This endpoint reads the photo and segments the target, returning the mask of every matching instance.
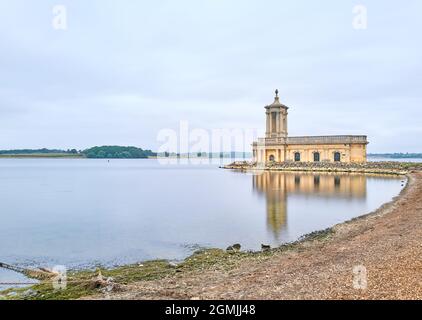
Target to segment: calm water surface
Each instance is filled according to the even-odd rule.
[[[262,242],[274,245],[295,240],[306,233],[322,229],[374,210],[400,192],[403,178],[341,174],[245,173],[219,169],[218,164],[161,164],[154,160],[109,160],[71,159],[0,159],[0,261],[21,266],[42,266],[65,265],[70,268],[91,267],[100,264],[109,266],[156,258],[181,259],[200,246],[224,248],[234,243],[241,243],[244,249],[259,249]],[[0,269],[0,282],[10,277],[10,273]]]

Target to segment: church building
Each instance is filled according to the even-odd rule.
[[[294,137],[288,136],[287,125],[288,107],[279,102],[278,90],[276,90],[275,100],[272,104],[265,106],[266,114],[266,129],[265,138],[258,138],[258,141],[253,143],[253,157],[254,161],[263,163],[272,161],[279,162],[289,161],[304,162],[366,162],[366,146],[368,143],[366,135],[341,135],[319,136],[298,136]]]

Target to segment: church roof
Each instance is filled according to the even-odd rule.
[[[287,106],[281,103],[280,103],[278,94],[279,92],[277,88],[275,92],[276,95],[274,99],[274,102],[271,104],[265,107],[268,108],[275,107],[279,107],[288,108]]]

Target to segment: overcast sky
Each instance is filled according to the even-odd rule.
[[[366,134],[369,140],[368,152],[422,152],[422,40],[422,1],[308,1],[185,0],[151,1],[63,0],[59,2],[43,0],[0,0],[0,149],[29,148],[84,148],[96,145],[133,145],[156,150],[159,146],[157,135],[163,127],[177,129],[181,120],[188,121],[191,129],[235,128],[264,130],[264,105],[272,103],[275,89],[279,89],[281,102],[289,106],[289,135]],[[66,5],[67,30],[53,28],[53,7],[58,4]],[[358,3],[367,7],[367,29],[355,29],[352,23],[356,15],[352,11]]]

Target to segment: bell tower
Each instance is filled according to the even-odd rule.
[[[286,138],[288,133],[287,130],[287,123],[288,107],[280,103],[278,93],[279,93],[278,88],[275,92],[275,99],[273,103],[269,105],[265,106],[266,112],[266,138]]]

